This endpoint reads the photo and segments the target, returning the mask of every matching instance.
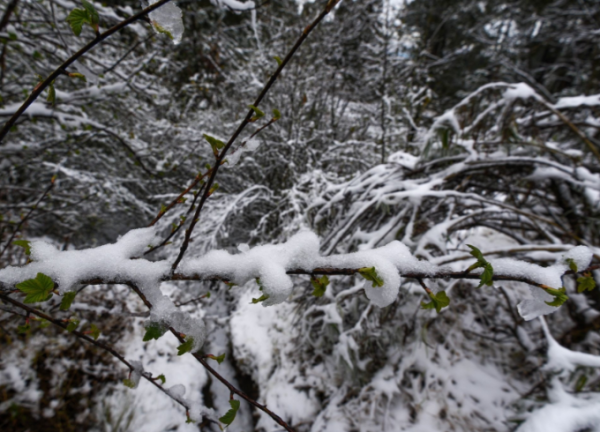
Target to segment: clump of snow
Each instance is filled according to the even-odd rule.
[[[563,261],[556,264],[558,266],[562,264],[561,268],[562,267],[568,267],[568,260],[573,260],[577,267],[578,271],[581,271],[587,268],[590,264],[593,257],[593,252],[589,247],[583,246],[576,246],[563,255]]]
[[[73,290],[75,285],[84,280],[94,278],[102,278],[108,281],[137,281],[144,286],[157,286],[162,277],[168,274],[169,266],[167,262],[152,262],[145,260],[131,260],[130,258],[141,255],[149,245],[158,240],[155,228],[143,228],[130,231],[119,239],[116,243],[88,249],[62,251],[47,243],[37,240],[31,242],[31,257],[32,263],[22,267],[8,267],[0,270],[0,280],[9,284],[17,284],[27,279],[34,278],[38,272],[48,275],[58,284],[61,294]]]
[[[528,418],[516,431],[521,432],[570,432],[584,430],[596,430],[600,420],[600,410],[598,410],[600,399],[597,394],[588,395],[585,399],[566,393],[558,374],[551,379],[551,385],[548,391],[548,397],[551,403],[532,413]],[[540,318],[548,345],[548,361],[543,369],[553,372],[561,372],[564,376],[573,371],[577,366],[594,367],[600,367],[600,357],[584,353],[576,352],[560,346],[552,336],[544,319]]]
[[[227,278],[238,285],[242,285],[254,278],[259,278],[263,289],[263,294],[268,295],[268,299],[264,301],[262,305],[270,305],[283,302],[291,293],[293,286],[290,276],[286,274],[286,270],[297,269],[311,270],[319,256],[319,241],[317,236],[310,232],[303,232],[294,236],[287,242],[283,244],[258,246],[236,255],[232,255],[222,250],[211,251],[199,259],[184,259],[179,267],[185,273],[201,276],[219,276]]]
[[[596,95],[586,96],[581,95],[581,96],[570,97],[566,97],[560,98],[554,106],[555,109],[574,108],[579,107],[583,105],[590,106],[595,106],[600,105],[600,95]]]
[[[149,13],[149,16],[157,33],[161,32],[159,28],[169,32],[175,45],[179,44],[181,41],[184,29],[181,9],[176,5],[174,1],[172,1]],[[151,5],[157,2],[159,0],[153,1],[151,0]]]
[[[256,150],[260,145],[260,141],[257,139],[250,139],[239,147],[234,151],[232,153],[228,154],[226,159],[231,166],[236,165],[239,161],[244,153],[248,152],[252,152]]]
[[[130,364],[135,368],[131,371],[129,379],[133,385],[134,389],[138,387],[140,381],[141,375],[142,375],[144,371],[142,363],[139,361],[130,360]]]
[[[241,11],[253,9],[255,8],[255,3],[252,1],[241,2],[237,0],[212,0],[212,2],[219,6],[228,8],[232,10]]]
[[[537,94],[534,89],[527,84],[524,83],[510,84],[504,94],[504,98],[511,101],[518,99],[526,100],[530,98],[540,98]]]

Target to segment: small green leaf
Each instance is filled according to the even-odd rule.
[[[492,286],[493,284],[493,268],[491,264],[490,263],[486,263],[484,267],[484,270],[481,276],[481,278],[480,283],[478,287],[480,287],[483,285]]]
[[[227,411],[227,413],[219,419],[220,422],[227,425],[231,425],[235,418],[240,406],[240,401],[238,400],[230,400],[229,403],[230,403],[231,409]]]
[[[24,240],[15,240],[14,242],[13,240],[13,245],[21,247],[25,249],[24,253],[26,254],[24,255],[30,256],[31,252],[31,246],[30,241]]]
[[[378,287],[380,287],[384,285],[384,281],[378,275],[374,266],[370,268],[365,267],[358,270],[358,271],[361,275],[361,276],[367,280],[372,282],[372,286],[373,288]]]
[[[205,134],[202,135],[211,146],[214,153],[216,157],[219,154],[218,150],[222,149],[225,145],[223,141],[217,139],[209,135]],[[210,165],[207,164],[207,169],[210,169]]]
[[[281,114],[279,110],[278,109],[274,109],[272,110],[273,114],[273,118],[276,120],[279,120],[281,118]]]
[[[226,354],[224,353],[218,356],[215,356],[211,354],[207,355],[207,358],[217,361],[218,364],[221,364],[224,360],[226,356]]]
[[[97,340],[99,337],[101,333],[97,326],[95,324],[91,324],[90,326],[90,330],[89,332],[90,336],[92,336],[94,340]]]
[[[153,339],[157,340],[165,334],[168,328],[159,323],[153,322],[146,326],[146,332],[143,339],[144,342],[149,341]]]
[[[135,384],[132,380],[128,379],[123,379],[123,381],[122,381],[125,386],[133,389],[137,386]]]
[[[91,25],[91,20],[86,10],[78,9],[73,9],[66,19],[73,31],[76,36],[78,36],[81,34],[82,28],[85,23],[90,23]]]
[[[163,27],[157,22],[153,20],[151,22],[153,26],[158,33],[167,35],[171,40],[174,40],[174,37],[172,33],[168,30]]]
[[[278,56],[273,56],[273,57],[276,61],[278,64],[278,66],[281,66],[282,62],[281,58]]]
[[[596,287],[596,283],[593,277],[584,275],[583,277],[579,277],[577,280],[577,289],[578,293],[581,293],[585,291],[591,291]]]
[[[96,32],[98,31],[99,17],[99,16],[95,8],[92,4],[85,0],[82,0],[82,3],[88,15],[89,21],[89,23]]]
[[[42,328],[46,328],[50,326],[50,321],[49,321],[45,319],[40,319],[39,322],[40,322],[39,327]]]
[[[193,337],[190,336],[186,337],[186,338],[184,343],[178,346],[178,354],[176,355],[180,356],[192,350],[194,341]]]
[[[73,73],[69,73],[68,76],[71,78],[77,78],[85,82],[87,82],[87,81],[86,77],[82,74],[77,72]]]
[[[76,330],[80,323],[80,322],[81,321],[76,318],[71,318],[69,319],[69,323],[67,326],[66,330],[69,332]]]
[[[578,268],[576,263],[575,262],[572,258],[568,258],[564,261],[566,261],[569,267],[569,269],[575,273],[579,272],[578,271]]]
[[[329,284],[330,283],[328,278],[326,274],[320,278],[313,278],[311,279],[311,283],[314,288],[312,295],[316,297],[321,297],[325,294],[326,288]]]
[[[56,98],[56,93],[54,85],[54,81],[52,81],[49,86],[48,89],[47,103],[48,102],[54,105]]]
[[[258,298],[252,298],[252,304],[256,304],[264,301],[268,299],[269,297],[269,295],[264,294]]]
[[[164,375],[165,374],[163,374],[159,375],[156,379],[157,379],[161,381],[163,385],[166,383],[166,379]]]
[[[438,133],[444,149],[448,149],[449,147],[449,130],[445,128],[443,129],[438,129]]]
[[[33,303],[46,301],[50,299],[52,295],[51,291],[54,289],[54,283],[50,277],[42,273],[38,273],[35,279],[30,279],[17,284],[16,287],[18,289],[26,295],[23,303]]]
[[[587,382],[587,376],[585,375],[581,375],[577,381],[575,385],[575,392],[577,393],[581,392]]]
[[[61,311],[68,311],[71,306],[77,293],[75,291],[65,292],[61,301],[60,308]]]
[[[17,333],[20,334],[24,334],[30,331],[31,329],[31,328],[30,324],[24,324],[26,325],[21,325],[17,326]]]
[[[13,32],[9,32],[8,35],[9,33],[9,39],[13,41],[16,41],[17,39],[17,34]]]
[[[208,194],[209,196],[211,195],[219,188],[219,184],[218,183],[214,183],[212,187],[210,189]]]
[[[487,262],[484,257],[482,253],[479,249],[472,245],[467,245],[471,250],[470,254],[477,259],[478,262],[480,267],[484,267]]]
[[[253,105],[248,105],[248,109],[249,107],[255,114],[252,120],[256,120],[261,118],[265,116],[265,113],[257,107]]]
[[[544,302],[550,306],[557,307],[558,307],[565,303],[568,299],[568,297],[566,294],[566,290],[564,287],[559,289],[546,288],[545,291],[551,295],[554,296],[554,300],[550,302]]]
[[[439,313],[442,308],[446,307],[450,304],[450,300],[445,292],[446,291],[441,291],[436,294],[432,293],[428,293],[431,300],[429,303],[421,302],[422,309],[435,309]]]

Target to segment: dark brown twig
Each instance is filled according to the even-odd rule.
[[[0,299],[17,307],[25,311],[29,314],[37,316],[48,321],[54,325],[65,330],[67,329],[67,324],[48,315],[38,310],[17,301],[5,294],[0,293]],[[76,330],[70,332],[77,337],[107,352],[117,359],[132,371],[136,368],[121,355],[121,354],[111,347],[90,337],[83,333]],[[152,378],[150,374],[146,373],[141,373],[141,376],[156,387],[161,391],[183,407],[188,411],[190,408],[182,401],[172,397],[169,392]]]
[[[185,237],[177,257],[172,266],[173,273],[183,258],[187,249],[194,229],[199,219],[201,212],[206,201],[210,195],[214,181],[219,169],[229,150],[238,137],[249,123],[251,122],[254,115],[254,110],[250,109],[245,117],[231,137],[221,152],[216,155],[216,160],[215,167],[207,181],[206,188],[199,203],[190,226],[185,233]],[[326,7],[317,17],[314,21],[305,28],[298,39],[264,87],[252,105],[258,107],[273,85],[283,70],[290,61],[304,41],[312,31],[316,27],[338,2],[340,0],[328,0]]]

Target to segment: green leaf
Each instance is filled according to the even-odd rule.
[[[157,22],[153,20],[151,22],[153,26],[158,33],[167,35],[171,40],[174,40],[174,37],[171,32],[163,27]]]
[[[230,400],[229,403],[230,403],[231,409],[227,411],[227,413],[219,419],[220,422],[227,425],[231,425],[235,418],[240,406],[240,401],[238,400]]]
[[[221,364],[224,360],[226,356],[226,354],[224,353],[218,356],[215,356],[211,354],[207,355],[207,358],[209,358],[218,362],[218,364]]]
[[[273,56],[273,57],[276,61],[278,64],[278,66],[281,66],[282,62],[281,58],[278,56]]]
[[[13,240],[13,245],[21,247],[25,249],[24,253],[26,254],[24,255],[30,256],[31,252],[31,246],[30,241],[24,240],[15,240],[14,242]]]
[[[186,337],[186,338],[184,343],[178,346],[178,354],[176,355],[180,356],[192,350],[194,341],[193,337],[190,336]]]
[[[576,263],[575,262],[572,258],[568,258],[565,260],[569,267],[569,269],[575,273],[577,273],[578,272],[578,268]]]
[[[90,330],[89,332],[90,336],[92,336],[94,340],[97,340],[99,337],[101,333],[97,326],[95,324],[91,324],[90,326]]]
[[[578,293],[581,293],[585,291],[591,291],[596,287],[596,283],[593,277],[584,275],[583,277],[579,277],[577,280],[578,286],[577,284],[577,289]]]
[[[54,289],[54,283],[50,277],[42,273],[37,273],[36,279],[30,279],[17,284],[16,287],[18,289],[26,295],[23,303],[33,303],[46,301],[50,299],[52,295],[51,291]]]
[[[564,287],[559,289],[546,288],[545,291],[551,295],[554,296],[554,300],[550,302],[544,302],[550,306],[557,307],[558,307],[565,303],[568,299],[568,297],[566,294],[566,290]]]
[[[40,322],[39,327],[42,328],[46,328],[50,326],[50,321],[49,321],[45,319],[40,319],[39,322]]]
[[[478,287],[480,287],[483,285],[492,286],[493,284],[493,268],[491,264],[490,263],[486,263],[484,267],[484,270],[481,276],[481,278],[480,283]]]
[[[479,249],[472,245],[467,245],[471,250],[470,254],[477,259],[478,263],[480,267],[484,267],[487,262],[484,257],[482,253]]]
[[[367,280],[372,282],[372,287],[380,287],[384,285],[384,281],[378,275],[376,271],[375,267],[368,268],[366,267],[358,270],[358,271],[361,275],[361,276]]]
[[[21,325],[17,326],[17,333],[20,334],[24,334],[30,331],[31,329],[31,328],[30,324],[24,324],[26,325]]]
[[[269,297],[269,295],[264,294],[258,298],[252,298],[252,304],[256,304],[264,301],[268,299]]]
[[[218,154],[218,150],[223,148],[225,146],[224,142],[204,133],[203,136],[206,140],[211,146],[214,153],[216,157]],[[208,165],[206,169],[210,169],[210,165]]]
[[[325,294],[326,288],[329,284],[330,283],[328,277],[325,275],[320,278],[313,278],[311,279],[311,283],[314,288],[312,295],[316,297],[321,297]]]
[[[80,323],[80,322],[81,321],[76,318],[70,318],[69,323],[67,326],[66,330],[69,332],[76,330]]]
[[[61,301],[60,308],[61,311],[68,311],[71,306],[77,293],[75,291],[65,292]]]
[[[133,389],[137,386],[135,384],[132,380],[128,379],[123,379],[123,381],[122,381],[125,386]]]
[[[166,383],[166,379],[164,375],[165,374],[163,374],[159,375],[156,379],[161,380],[162,384],[164,385]]]
[[[91,20],[86,10],[78,9],[73,9],[66,19],[73,31],[76,36],[80,35],[84,24],[87,23],[91,24]]]
[[[257,107],[253,105],[248,105],[248,109],[249,108],[254,111],[255,115],[252,119],[252,120],[256,120],[261,118],[265,116],[265,113]]]
[[[577,381],[575,385],[575,392],[577,393],[581,392],[587,382],[587,376],[585,375],[581,375]]]
[[[449,147],[449,130],[445,128],[443,129],[438,129],[438,133],[444,149],[448,149]]]
[[[149,341],[153,339],[157,340],[165,334],[167,330],[167,328],[161,324],[156,322],[153,322],[146,326],[146,332],[143,339],[144,342]]]
[[[71,78],[77,78],[85,82],[87,82],[87,81],[86,77],[82,74],[77,72],[73,73],[69,73],[68,76]]]
[[[439,313],[442,308],[446,307],[450,304],[450,300],[445,292],[446,291],[441,291],[436,294],[432,293],[428,293],[429,297],[431,298],[431,302],[427,303],[421,302],[422,309],[435,309]]]
[[[92,4],[85,0],[82,0],[82,3],[88,15],[89,21],[90,24],[95,31],[98,31],[99,17],[97,12],[95,8]]]
[[[54,81],[52,81],[49,86],[48,89],[48,93],[47,100],[49,103],[54,104],[56,99],[56,94],[54,86]]]
[[[281,114],[279,110],[278,109],[274,109],[272,110],[273,114],[273,118],[276,120],[279,120],[281,118]]]

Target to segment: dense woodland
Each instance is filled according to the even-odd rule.
[[[129,231],[151,225],[160,239],[134,258],[156,262],[176,262],[201,196],[208,197],[185,254],[198,258],[216,249],[239,255],[261,245],[292,243],[299,233],[316,233],[322,257],[375,250],[398,240],[416,260],[462,273],[477,259],[467,244],[478,248],[505,280],[402,277],[398,295],[384,308],[365,295],[364,278],[357,273],[332,275],[323,287],[309,273],[292,276],[294,290],[278,305],[270,288],[252,280],[240,287],[217,280],[167,280],[159,286],[182,316],[204,322],[206,337],[201,353],[225,357],[223,362],[207,360],[228,382],[281,417],[296,431],[600,431],[600,289],[593,289],[600,257],[600,2],[593,0],[341,0],[240,2],[231,0],[180,0],[184,35],[157,31],[158,13],[130,24],[86,52],[60,74],[12,125],[0,143],[0,431],[218,431],[234,394],[189,355],[176,355],[181,341],[171,334],[143,342],[152,314],[129,286],[101,280],[77,285],[77,296],[68,311],[60,307],[64,290],[34,307],[68,325],[76,320],[83,335],[94,335],[134,365],[133,373],[110,353],[7,301],[24,296],[2,277],[37,258],[19,240],[52,244],[59,251],[77,251],[113,243]],[[0,0],[0,122],[8,121],[37,86],[96,35],[92,25],[84,25],[78,37],[66,18],[82,4],[77,0]],[[217,173],[215,185],[200,183],[181,196],[192,180],[213,172],[217,151],[203,135],[228,143],[259,93],[306,28],[328,5],[337,3],[308,36],[275,81]],[[285,430],[264,411],[242,401],[230,431],[276,431]],[[141,10],[140,1],[93,2],[102,32]],[[559,266],[568,299],[559,307],[537,304],[556,295],[519,281],[530,277],[540,285]],[[144,371],[166,377],[166,393],[139,379],[138,361]],[[446,292],[450,304],[440,310],[422,308],[431,293]],[[202,405],[199,418],[187,413],[182,394]],[[577,246],[591,254],[591,263],[570,250]]]

